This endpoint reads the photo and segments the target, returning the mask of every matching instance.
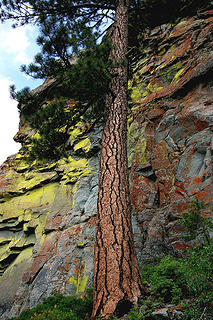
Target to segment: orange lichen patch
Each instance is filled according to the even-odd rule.
[[[183,242],[177,242],[173,244],[175,245],[175,247],[179,250],[183,250],[193,247]]]
[[[165,113],[165,111],[159,108],[155,108],[150,110],[147,112],[147,117],[149,120],[153,120],[160,117],[161,116]]]
[[[202,178],[197,176],[197,177],[194,178],[192,182],[193,183],[197,184],[202,182]]]
[[[209,34],[211,34],[213,27],[212,23],[213,19],[211,18],[209,22],[210,22],[208,26],[207,24],[207,26],[202,28],[201,31],[201,32],[198,37],[196,43],[195,47],[196,49],[204,42],[207,37],[208,39]]]
[[[152,73],[151,72],[151,71],[153,68],[153,63],[152,63],[145,65],[140,71],[140,75],[142,75],[148,72]]]
[[[199,120],[194,117],[193,116],[194,120],[194,123],[196,127],[197,130],[200,131],[204,130],[205,129],[209,126],[209,123],[208,122]]]
[[[145,177],[139,175],[135,175],[133,179],[133,187],[131,191],[131,200],[135,210],[138,212],[142,211],[145,208],[149,201],[149,198],[150,194],[156,194],[157,192],[156,187],[151,180]]]
[[[213,17],[210,17],[206,19],[206,22],[209,23],[213,22]],[[213,10],[210,10],[209,13],[212,12],[213,15]]]
[[[187,50],[191,49],[191,43],[192,35],[187,36],[189,37],[184,38],[184,41],[177,46],[178,47],[172,48],[174,50],[170,50],[168,54],[170,55],[168,61],[169,63],[175,59],[179,58],[183,56]],[[167,63],[166,63],[165,66],[169,64]]]
[[[174,27],[169,37],[170,41],[170,47],[166,52],[161,55],[152,54],[148,61],[150,61],[149,65],[144,64],[143,71],[150,71],[148,78],[143,72],[143,80],[140,81],[148,84],[147,88],[157,81],[159,83],[164,87],[160,90],[152,92],[152,90],[146,90],[147,94],[143,96],[141,100],[135,102],[135,105],[141,106],[157,99],[170,95],[181,88],[193,78],[199,77],[211,64],[212,56],[210,50],[207,50],[200,55],[195,54],[202,44],[207,41],[212,30],[213,26],[212,17],[207,20],[203,20],[191,18],[188,21],[184,20]],[[172,70],[176,63],[178,67],[174,76],[170,80],[169,84],[163,85],[162,80],[167,74],[171,66]],[[165,50],[165,45],[160,47]],[[137,73],[141,73],[139,69]],[[181,58],[181,61],[177,60]],[[160,71],[160,77],[158,76]]]
[[[9,165],[7,160],[7,165],[5,165],[1,167],[0,182],[0,196],[4,196],[4,194],[12,191],[16,191],[17,192],[16,184],[16,180],[18,177],[18,175],[16,171],[14,170],[13,165],[14,164]]]
[[[154,170],[162,169],[171,167],[171,163],[169,157],[169,153],[173,154],[173,150],[169,147],[165,140],[162,140],[158,143],[160,144],[155,145],[154,149],[152,151],[152,161],[151,159],[152,166]]]
[[[168,307],[169,312],[170,311],[179,310],[183,310],[183,308],[181,304],[179,304],[173,307]]]
[[[202,200],[207,202],[208,204],[211,201],[213,201],[213,199],[212,186],[207,186],[209,187],[205,190],[203,190],[197,193],[196,196],[198,199],[202,201]]]
[[[170,37],[177,37],[181,36],[185,34],[191,29],[195,26],[197,25],[197,20],[192,19],[194,18],[189,18],[189,17],[182,20],[175,26],[171,32]]]
[[[213,201],[213,197],[211,179],[211,175],[208,175],[209,178],[210,176],[209,183],[209,184],[202,186],[202,184],[204,181],[205,175],[203,174],[201,178],[202,180],[202,182],[198,183],[193,183],[193,180],[188,186],[187,184],[187,189],[189,190],[191,195],[193,195],[197,197],[201,200],[205,200],[205,202],[210,203],[208,202]]]
[[[64,274],[64,272],[67,273],[68,273],[71,267],[71,262],[69,261],[69,257],[66,256],[63,261],[63,266],[62,264],[59,268],[60,272],[61,270]]]
[[[176,87],[175,83],[170,85],[165,87],[159,91],[149,94],[147,97],[137,102],[135,102],[135,105],[139,105],[146,104],[156,99],[158,99],[173,93],[175,91]]]
[[[45,226],[45,230],[46,232],[48,231],[57,230],[62,222],[62,218],[63,218],[60,213],[61,212],[54,213],[53,211],[52,214],[48,215]]]
[[[65,238],[71,239],[78,236],[81,232],[82,234],[82,226],[80,224],[76,224],[78,225],[75,225],[69,228],[62,232],[62,238],[66,239]]]
[[[75,106],[76,103],[75,100],[72,99],[68,101],[66,105],[67,107],[71,107]]]
[[[186,191],[183,189],[177,186],[175,186],[175,192],[178,197],[184,198],[186,194]]]
[[[23,142],[26,137],[31,133],[35,134],[37,131],[37,130],[32,128],[28,122],[25,122],[25,123],[20,126],[19,125],[19,129],[18,131],[14,137],[13,139],[17,142]]]

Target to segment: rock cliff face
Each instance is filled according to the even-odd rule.
[[[145,38],[145,46],[135,61],[133,67],[133,75],[129,83],[131,97],[128,127],[129,136],[128,151],[132,203],[133,207],[133,226],[138,257],[140,265],[153,257],[172,252],[177,254],[186,244],[177,238],[181,230],[178,222],[181,212],[187,208],[189,201],[197,197],[210,205],[213,199],[213,54],[212,46],[213,28],[213,8],[210,7],[194,16],[183,19],[175,26],[163,25],[152,30]],[[0,168],[0,318],[4,319],[16,315],[25,308],[34,306],[56,290],[67,294],[80,293],[92,284],[93,252],[96,218],[96,203],[98,188],[98,153],[102,131],[101,122],[87,123],[81,117],[77,124],[69,128],[69,139],[67,143],[67,157],[55,162],[28,162],[26,153],[22,151],[8,159]],[[25,146],[29,146],[31,137],[37,134],[21,114],[20,129],[15,138]],[[54,83],[50,82],[45,84],[36,92],[51,92],[54,88]]]

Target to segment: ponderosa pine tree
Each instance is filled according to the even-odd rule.
[[[110,71],[111,78],[105,103],[105,123],[102,138],[102,145],[100,159],[97,230],[95,250],[94,269],[94,301],[92,318],[99,316],[104,319],[109,319],[115,314],[120,316],[128,312],[134,303],[136,303],[142,292],[142,286],[135,252],[131,222],[131,212],[127,157],[127,66],[128,30],[128,17],[130,5],[129,0],[105,1],[74,1],[66,0],[62,1],[50,0],[14,0],[10,1],[4,0],[1,7],[1,19],[14,19],[19,24],[34,22],[39,25],[50,26],[50,22],[59,23],[63,32],[63,25],[70,28],[65,30],[64,38],[67,34],[68,29],[72,36],[65,39],[66,44],[70,38],[76,49],[82,48],[91,33],[85,31],[93,24],[93,29],[100,26],[104,18],[109,15],[114,20],[111,32],[112,49],[110,55],[112,65]],[[64,48],[64,54],[60,56],[63,66],[69,65],[69,48]],[[49,55],[58,55],[57,46],[49,47]],[[138,6],[140,1],[131,1],[131,7]],[[37,56],[37,62],[42,66],[42,57]]]
[[[105,123],[102,138],[102,145],[100,159],[98,209],[97,229],[94,265],[94,301],[92,318],[99,316],[104,319],[111,318],[113,314],[122,315],[129,311],[133,304],[137,302],[142,292],[142,286],[135,252],[131,222],[131,212],[127,157],[127,65],[128,29],[128,14],[130,6],[129,0],[105,1],[58,1],[54,0],[22,1],[17,0],[11,1],[4,0],[2,4],[1,15],[2,20],[13,19],[20,24],[28,23],[33,21],[40,25],[52,20],[69,26],[69,31],[72,35],[71,40],[76,40],[76,49],[81,49],[90,32],[83,32],[93,23],[93,29],[99,27],[105,17],[110,15],[113,21],[111,35],[112,49],[110,55],[112,65],[110,71],[111,78],[105,103]],[[62,58],[63,65],[69,64],[68,49]],[[132,1],[131,6],[138,5],[137,1]]]
[[[109,90],[106,96],[105,113],[105,124],[103,132],[100,161],[98,201],[98,216],[94,265],[94,299],[93,318],[99,315],[105,319],[109,318],[114,314],[121,316],[130,310],[134,302],[136,303],[141,293],[142,288],[140,278],[134,247],[131,223],[131,214],[127,157],[127,62],[128,34],[128,14],[129,0],[119,0],[116,10],[115,17],[111,39],[112,43],[111,59],[115,65],[111,71],[112,80],[109,85]]]

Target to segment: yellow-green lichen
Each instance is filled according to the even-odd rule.
[[[30,164],[23,160],[24,161],[20,161],[16,163],[18,164],[15,164],[15,170],[18,172],[22,172],[26,171],[31,168],[31,164]]]
[[[59,184],[54,184],[46,185],[46,186],[33,190],[26,194],[19,196],[15,197],[8,201],[0,204],[0,210],[2,217],[3,215],[3,220],[5,220],[11,218],[18,217],[24,214],[25,210],[29,208],[33,209],[34,208],[38,208],[42,206],[46,206],[52,204],[55,198],[58,185]]]
[[[185,68],[184,67],[180,69],[175,75],[173,79],[173,81],[178,81],[180,78],[182,73],[184,72]]]
[[[166,52],[167,51],[166,48],[162,48],[164,49],[161,49],[158,53],[159,56],[163,56]]]
[[[69,144],[72,146],[78,139],[84,132],[85,131],[84,128],[85,123],[83,121],[79,121],[76,125],[69,128],[68,131],[69,136],[70,134],[69,140]]]
[[[23,176],[23,180],[17,184],[17,191],[25,191],[30,190],[48,181],[52,180],[58,176],[56,172],[38,173],[34,172],[34,173],[31,172]]]
[[[17,272],[17,268],[22,262],[26,262],[26,261],[31,259],[32,255],[33,248],[31,247],[29,247],[21,251],[21,253],[19,253],[11,265],[7,268],[6,272],[9,272],[11,278],[11,272],[15,275]]]
[[[14,250],[14,249],[19,248],[28,247],[26,246],[32,245],[34,244],[36,239],[35,240],[35,235],[33,234],[28,235],[28,236],[24,233],[23,233],[20,238],[19,234],[12,239],[9,245],[10,248]]]
[[[41,140],[41,136],[37,131],[33,136],[32,134],[33,139],[39,140],[40,138]]]
[[[128,128],[128,165],[131,167],[137,159],[137,165],[141,165],[147,162],[149,157],[147,149],[147,141],[145,136],[145,132],[146,124],[144,127],[140,127],[136,122],[133,122]],[[135,159],[135,154],[137,154],[137,156]]]
[[[24,158],[24,154],[18,153],[17,152],[15,159],[18,160],[23,159]]]
[[[67,162],[60,166],[59,167],[58,169],[64,172],[64,173],[61,179],[61,184],[65,184],[69,183],[73,184],[77,182],[79,180],[81,176],[86,176],[90,173],[90,169],[88,166],[88,161],[86,158],[76,159],[72,158],[70,155],[69,158],[68,157]]]
[[[149,59],[149,57],[144,57],[146,58],[141,59],[137,64],[135,68],[133,70],[134,73],[140,69],[140,73],[141,73],[141,69],[139,68],[143,68],[145,66]]]
[[[89,278],[87,274],[88,272],[86,266],[83,267],[85,268],[80,268],[82,269],[78,271],[76,276],[71,276],[68,281],[69,284],[74,284],[76,288],[76,294],[85,292],[86,284],[87,286],[88,278]]]
[[[131,89],[131,99],[134,103],[135,102],[139,100],[145,96],[149,94],[149,92],[146,88],[143,83],[139,82],[139,83],[133,85],[133,83],[130,83],[129,85],[129,89]]]
[[[75,151],[76,151],[80,149],[81,149],[87,153],[89,152],[91,145],[91,140],[90,142],[89,138],[85,138],[87,139],[82,140],[76,144],[75,143],[74,150]]]
[[[39,215],[39,213],[33,213],[31,209],[30,208],[26,208],[28,209],[25,209],[23,215],[21,215],[18,217],[18,221],[20,222],[25,221],[23,222],[27,222],[38,217]]]
[[[4,244],[6,244],[11,241],[14,235],[12,232],[7,231],[6,233],[5,231],[5,235],[1,234],[0,237],[0,242],[1,246]]]
[[[23,261],[27,260],[32,257],[32,249],[33,251],[32,247],[31,247],[24,249],[18,256],[15,260],[11,266],[11,268],[15,265],[17,265]]]
[[[166,80],[171,81],[174,79],[175,75],[181,71],[179,75],[183,72],[184,69],[181,61],[176,62],[178,63],[173,64],[169,67],[168,67],[163,70],[162,70],[165,66],[166,67],[166,63],[164,67],[161,68],[161,71],[159,74],[162,78],[166,78]]]
[[[186,22],[188,21],[184,20],[180,22],[176,25],[176,28],[182,25],[188,23]]]
[[[78,241],[77,247],[83,248],[86,244],[84,241],[80,241],[79,243]]]

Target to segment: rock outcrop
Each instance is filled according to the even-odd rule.
[[[213,6],[198,12],[196,16],[184,18],[176,25],[163,25],[154,29],[146,36],[144,48],[134,62],[132,78],[129,82],[131,97],[128,127],[129,136],[128,147],[128,154],[135,240],[139,263],[170,252],[177,253],[186,245],[178,236],[181,230],[178,220],[190,201],[196,197],[208,203],[206,215],[213,199],[213,103],[213,52],[212,48],[213,20]],[[77,124],[69,128],[69,140],[67,144],[67,157],[54,162],[29,162],[23,150],[7,159],[0,169],[0,319],[6,319],[17,314],[25,308],[32,307],[57,290],[66,294],[80,293],[92,284],[93,252],[96,218],[96,203],[98,188],[98,153],[100,145],[102,127],[100,121],[88,124],[81,117]],[[29,145],[30,137],[38,134],[21,115],[20,129],[15,138],[25,146]],[[54,89],[54,84],[50,82],[41,87],[37,92]]]

